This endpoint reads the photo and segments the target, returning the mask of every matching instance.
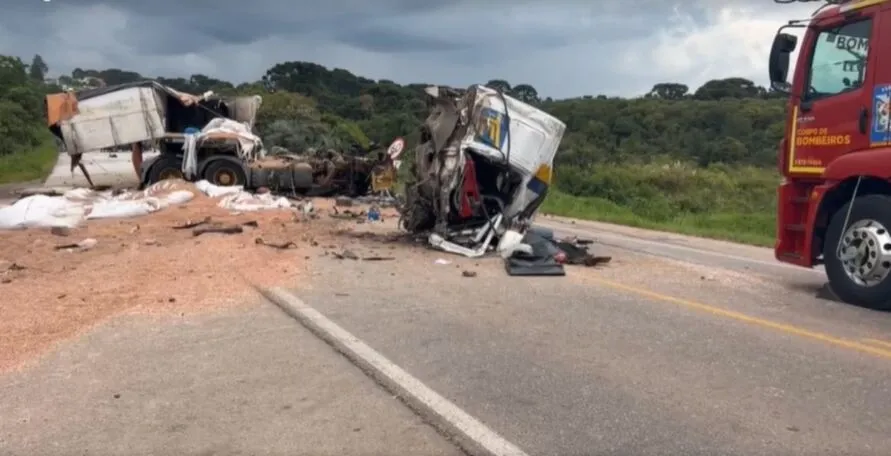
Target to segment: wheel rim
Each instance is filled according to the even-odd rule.
[[[215,175],[215,182],[219,185],[223,185],[225,186],[232,185],[235,179],[234,174],[226,170],[219,170]]]
[[[844,233],[839,251],[841,262],[845,272],[852,281],[861,286],[870,287],[881,283],[891,271],[891,233],[879,222],[867,219],[854,222]]]
[[[178,170],[172,169],[168,169],[160,172],[159,175],[159,180],[164,180],[178,178],[182,178],[182,172]]]

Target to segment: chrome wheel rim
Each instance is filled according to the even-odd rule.
[[[891,271],[891,233],[880,223],[874,220],[868,219],[858,221],[850,225],[842,237],[839,253],[839,258],[846,274],[856,284],[866,287],[872,287],[882,282]]]

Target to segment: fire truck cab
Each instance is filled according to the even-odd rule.
[[[769,71],[772,89],[788,94],[785,135],[779,146],[778,164],[783,180],[778,189],[778,206],[775,254],[779,261],[807,267],[823,264],[833,291],[842,301],[876,309],[891,309],[891,59],[880,58],[885,49],[891,49],[891,0],[822,0],[816,12],[808,19],[788,22],[776,33],[769,58]],[[798,49],[797,63],[789,81],[790,56]],[[804,28],[801,38],[785,32],[790,28]],[[778,3],[791,3],[795,0],[774,0]]]

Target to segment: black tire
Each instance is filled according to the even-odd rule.
[[[182,160],[174,155],[161,155],[157,161],[152,165],[147,177],[147,185],[151,185],[166,179],[177,178],[181,179],[184,178],[182,171]]]
[[[869,219],[876,221],[886,228],[891,228],[891,197],[884,195],[867,195],[855,199],[846,228],[845,221],[850,203],[846,204],[834,214],[827,230],[823,248],[823,255],[825,267],[831,289],[839,299],[847,303],[877,310],[891,310],[891,274],[876,285],[867,287],[854,282],[846,273],[843,265],[836,252],[839,241],[845,229],[859,221]],[[891,252],[891,246],[886,250],[883,245],[878,247]]]
[[[203,173],[203,178],[214,185],[223,186],[246,186],[247,182],[246,172],[242,165],[226,159],[218,159],[210,162],[206,167]]]

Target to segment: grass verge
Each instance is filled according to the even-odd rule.
[[[0,184],[5,184],[27,182],[46,178],[54,167],[58,157],[58,150],[52,139],[47,139],[38,147],[30,151],[16,153],[9,155],[0,156]]]
[[[552,191],[543,204],[541,212],[555,215],[602,222],[723,240],[765,247],[773,247],[775,237],[775,213],[722,213],[700,214],[681,214],[667,220],[653,221],[613,202],[602,198],[573,196],[559,191]]]

